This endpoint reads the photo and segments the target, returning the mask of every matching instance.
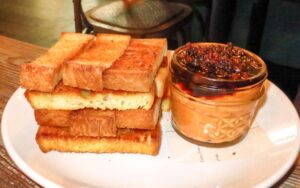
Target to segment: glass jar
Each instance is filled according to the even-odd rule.
[[[214,144],[229,143],[233,142],[244,136],[248,131],[252,123],[257,107],[258,102],[264,93],[263,83],[267,76],[267,69],[263,60],[256,55],[250,52],[240,48],[231,46],[226,49],[228,45],[213,43],[196,43],[186,45],[177,49],[174,54],[170,68],[171,76],[171,101],[172,123],[174,127],[180,134],[197,142]],[[193,68],[188,68],[188,63],[182,63],[182,54],[191,47],[204,53],[212,53],[205,48],[215,48],[215,51],[224,55],[223,51],[234,49],[236,53],[229,54],[228,57],[239,57],[244,58],[245,66],[239,67],[246,70],[240,72],[238,77],[234,69],[238,70],[237,66],[239,62],[235,60],[230,59],[225,63],[226,58],[219,58],[225,66],[221,65],[217,58],[212,58],[213,63],[207,63],[208,67]],[[198,56],[194,55],[200,65],[201,60],[208,62],[210,57],[215,57],[219,55],[212,50],[214,55],[206,55],[203,60],[202,55]],[[187,60],[198,66],[189,56]],[[214,72],[208,72],[210,67],[214,66]],[[227,71],[226,66],[231,67]],[[233,62],[232,66],[227,63]],[[244,55],[238,55],[239,53]]]

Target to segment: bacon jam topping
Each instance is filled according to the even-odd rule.
[[[175,57],[171,65],[172,79],[173,83],[175,83],[179,89],[190,95],[197,97],[203,96],[208,97],[213,97],[233,94],[236,89],[258,83],[265,79],[267,75],[267,73],[265,65],[243,49],[235,47],[230,43],[224,45],[222,44],[198,44],[188,43],[175,52]]]
[[[259,73],[261,68],[261,64],[255,61],[252,57],[245,53],[242,49],[235,47],[230,43],[226,45],[211,45],[205,46],[195,45],[188,43],[183,50],[179,51],[177,55],[177,61],[183,66],[187,69],[192,72],[197,73],[198,76],[202,76],[211,78],[231,80],[245,80]]]

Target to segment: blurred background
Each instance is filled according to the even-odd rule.
[[[92,33],[101,32],[116,32],[129,33],[136,37],[168,37],[169,49],[174,49],[188,42],[197,42],[206,41],[227,43],[231,42],[235,45],[245,48],[259,55],[266,61],[269,71],[269,79],[282,89],[291,100],[296,100],[300,81],[300,0],[185,0],[156,0],[128,0],[124,1],[110,0],[54,0],[50,1],[40,0],[0,0],[0,34],[6,36],[30,43],[45,47],[53,45],[58,39],[61,32],[66,31],[88,32]]]

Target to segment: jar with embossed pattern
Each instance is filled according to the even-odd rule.
[[[246,135],[253,121],[255,114],[258,109],[258,103],[264,93],[264,82],[267,77],[267,68],[263,60],[256,55],[248,51],[230,44],[208,43],[189,43],[177,49],[174,54],[170,68],[171,76],[171,102],[172,124],[179,134],[189,139],[202,143],[218,144],[225,143],[231,143]]]

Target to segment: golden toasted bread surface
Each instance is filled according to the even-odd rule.
[[[102,76],[104,85],[104,88],[115,90],[135,91],[142,92],[149,92],[155,76],[165,55],[167,51],[167,43],[166,39],[131,39],[129,44],[123,55],[108,69],[104,71]]]
[[[101,91],[103,88],[102,76],[102,72],[106,69],[112,66],[115,61],[123,54],[129,43],[130,39],[130,35],[110,34],[98,34],[95,41],[88,49],[81,53],[76,55],[75,57],[65,63],[63,67],[63,83],[69,86],[96,91]]]
[[[66,86],[61,83],[59,83],[53,92],[47,93],[43,92],[26,90],[25,96],[31,105],[34,109],[62,110],[76,110],[86,108],[90,108],[106,110],[106,109],[113,110],[143,109],[148,110],[151,108],[155,98],[155,85],[153,84],[151,88],[150,92],[132,92],[122,91],[104,90],[100,92],[96,92],[84,90],[77,88]]]
[[[160,109],[161,99],[157,97],[150,110],[137,109],[127,110],[97,110],[85,108],[85,109],[70,111],[72,110],[49,110],[43,109],[35,110],[35,118],[38,124],[42,126],[49,126],[68,127],[72,126],[75,131],[76,128],[81,129],[87,128],[88,129],[92,119],[97,126],[91,125],[95,127],[100,127],[100,132],[96,131],[95,135],[113,136],[115,128],[149,129],[154,129],[158,121],[160,114]],[[101,132],[102,127],[113,131],[108,131],[107,130],[108,134]],[[92,135],[93,133],[88,134]]]
[[[116,137],[98,137],[76,136],[71,135],[68,128],[60,127],[56,127],[40,126],[36,135],[36,140],[40,148],[44,152],[54,151],[52,150],[63,152],[81,152],[104,153],[137,153],[153,155],[157,155],[159,151],[161,140],[161,129],[159,123],[154,130],[147,130],[125,129],[118,129]]]
[[[169,66],[172,59],[173,53],[172,51],[168,51],[167,54],[166,58],[165,56],[162,64],[163,65],[161,65],[155,78],[156,90],[156,96],[160,98],[162,98],[167,88],[168,83],[167,79],[169,74]]]
[[[73,111],[69,110],[53,110],[41,109],[37,109],[39,110],[35,110],[34,113],[35,119],[38,124],[44,126],[57,126],[66,127],[70,126],[69,122]]]
[[[157,97],[153,105],[150,110],[136,109],[138,110],[132,110],[116,111],[116,126],[119,128],[143,129],[154,129],[157,123],[160,116],[160,111],[161,99]]]
[[[115,115],[114,111],[105,111],[90,109],[83,109],[85,110],[81,110],[73,111],[68,122],[69,126],[69,131],[72,136],[80,136],[101,137],[113,137],[117,136],[117,128],[115,122]]]
[[[69,60],[75,55],[81,52],[87,46],[93,41],[94,37],[93,35],[89,35],[76,33],[62,33],[60,40],[43,55],[36,59],[32,62],[23,64],[20,67],[20,86],[26,89],[47,92],[51,92],[62,78],[62,67],[65,61]]]

